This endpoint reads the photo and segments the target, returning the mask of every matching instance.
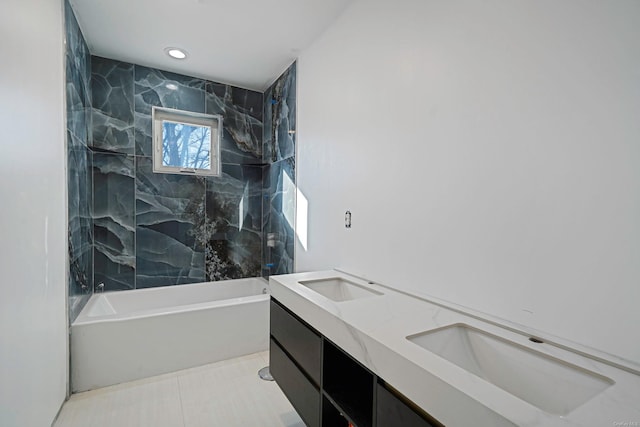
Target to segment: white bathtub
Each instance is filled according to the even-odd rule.
[[[71,326],[71,383],[73,392],[79,392],[201,365],[266,350],[269,336],[269,307],[268,282],[260,278],[252,278],[215,282],[94,294]]]

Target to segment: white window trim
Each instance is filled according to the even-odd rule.
[[[152,109],[152,130],[153,152],[153,173],[160,173],[213,176],[220,176],[221,168],[220,150],[222,129],[222,116],[198,113],[154,106]],[[164,120],[190,125],[211,127],[210,169],[186,168],[171,166],[166,166],[162,164],[163,154],[163,137],[162,133],[163,129],[162,124]]]

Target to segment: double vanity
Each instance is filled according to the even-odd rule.
[[[278,276],[270,278],[271,296],[271,320],[270,365],[273,376],[307,426],[407,427],[448,426],[593,426],[640,425],[640,375],[635,369],[584,349],[525,333],[507,322],[499,322],[456,307],[411,295],[336,271],[326,271]]]

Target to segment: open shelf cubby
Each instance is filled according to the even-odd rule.
[[[325,339],[323,347],[323,389],[329,398],[322,403],[328,403],[332,400],[337,408],[338,414],[343,413],[351,420],[356,427],[373,427],[373,401],[375,382],[375,376],[359,363],[329,341]]]
[[[322,400],[322,427],[349,427],[349,421],[333,403],[328,399],[326,395],[323,395]]]

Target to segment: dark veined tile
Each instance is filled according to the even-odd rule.
[[[92,244],[93,240],[91,212],[92,189],[91,168],[91,152],[85,145],[70,147],[68,155],[68,245],[70,268],[70,295],[77,295],[89,292],[92,286],[93,275],[92,252]]]
[[[68,291],[69,299],[69,319],[73,320],[87,302],[93,286],[93,263],[92,196],[92,178],[91,169],[92,155],[89,147],[91,143],[90,90],[90,58],[87,46],[69,2],[64,1],[66,50],[65,57],[67,129],[67,149],[68,241],[69,275]]]
[[[204,246],[199,236],[206,227],[205,220],[205,186],[203,178],[192,176],[153,173],[151,159],[140,156],[137,160],[136,177],[136,287],[155,286],[184,283],[204,280]]]
[[[104,290],[134,289],[135,285],[135,201],[134,156],[95,153],[93,157],[94,203],[94,245],[95,283],[105,283]]]
[[[239,229],[248,228],[254,230],[261,230],[261,224],[260,220],[262,213],[261,188],[261,166],[223,164],[221,177],[206,177],[206,206],[207,218],[211,221],[215,220],[220,224]]]
[[[66,49],[67,53],[71,56],[73,63],[73,68],[79,71],[81,77],[87,84],[90,79],[90,56],[88,47],[79,26],[74,12],[68,0],[65,0],[64,4],[65,14],[65,27]]]
[[[291,157],[295,155],[296,105],[296,63],[293,63],[274,83],[264,94],[264,162],[274,162]]]
[[[132,125],[134,109],[133,105],[134,91],[134,66],[131,64],[109,59],[94,56],[91,58],[92,72],[92,107],[97,110],[110,117]]]
[[[235,279],[249,277],[259,277],[261,274],[261,247],[262,237],[261,233],[242,231],[233,235],[229,235],[224,239],[216,240],[212,240],[206,249],[206,281],[212,281]]]
[[[113,60],[97,57],[92,57],[92,70],[91,91],[92,95],[93,145],[97,149],[129,154],[133,154],[135,145],[134,130],[134,100],[133,65]]]
[[[131,124],[112,118],[98,110],[92,109],[93,135],[93,147],[97,150],[102,150],[117,153],[130,154],[134,154],[135,144],[135,140],[133,120]]]
[[[146,67],[134,65],[135,90],[134,99],[135,153],[142,156],[152,156],[152,107],[156,106],[200,113],[205,113],[205,80],[190,77]]]
[[[91,166],[91,152],[87,147],[71,148],[68,153],[68,211],[70,242],[70,247],[73,248],[71,259],[75,258],[78,254],[83,252],[90,247],[92,242],[91,215],[92,186],[90,164]]]
[[[93,273],[93,261],[91,249],[87,249],[69,261],[69,296],[86,295],[92,293]]]
[[[125,264],[118,259],[112,259],[107,253],[96,250],[94,252],[94,265],[95,269],[94,276],[95,287],[104,283],[103,291],[126,290],[135,289],[135,270],[134,266]]]
[[[91,120],[88,116],[91,104],[89,83],[90,79],[90,58],[89,51],[70,4],[66,0],[65,5],[65,24],[67,44],[66,45],[65,64],[67,111],[67,128],[85,144],[90,146],[90,126]]]
[[[135,112],[151,115],[152,106],[157,106],[201,113],[205,113],[205,81],[197,78],[176,74],[142,66],[134,65],[135,87]]]
[[[223,124],[224,130],[221,143],[221,158],[223,163],[248,163],[252,164],[261,163],[263,146],[262,139],[263,130],[262,125],[262,94],[249,90],[213,82],[206,82],[206,113],[223,115]]]
[[[137,254],[136,287],[141,288],[203,282],[205,278],[204,269],[204,253],[195,250],[160,231],[144,227],[137,227],[136,237],[137,243]]]
[[[284,274],[293,272],[293,260],[295,241],[295,234],[293,220],[293,210],[295,206],[295,165],[294,158],[289,158],[277,162],[265,167],[265,185],[264,190],[267,197],[266,220],[264,230],[264,237],[263,252],[265,259],[265,264],[271,265],[269,274]],[[273,236],[273,246],[267,246],[267,240]]]
[[[189,175],[154,173],[151,158],[141,157],[136,159],[136,185],[137,225],[151,225],[166,220],[174,220],[194,224],[202,220],[204,210],[205,178]]]
[[[82,143],[89,146],[89,134],[88,130],[90,123],[87,117],[89,110],[89,105],[86,101],[88,89],[80,75],[80,71],[73,66],[73,58],[67,53],[66,69],[66,99],[67,121],[67,129],[73,133]]]
[[[207,225],[202,237],[206,247],[206,266],[207,280],[220,280],[259,276],[261,272],[262,244],[262,168],[258,166],[230,165],[224,164],[222,177],[207,177],[206,209]]]
[[[152,137],[152,119],[151,115],[144,114],[135,112],[134,116],[135,136],[135,154],[141,156],[151,157],[153,152]]]
[[[262,93],[217,82],[207,81],[206,83],[207,105],[209,112],[213,114],[220,114],[224,113],[224,106],[232,106],[239,111],[247,114],[261,122],[263,118],[263,95]]]

